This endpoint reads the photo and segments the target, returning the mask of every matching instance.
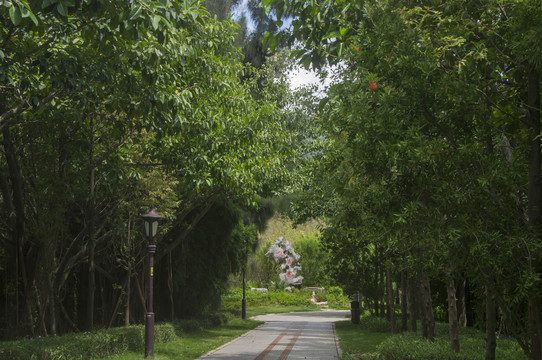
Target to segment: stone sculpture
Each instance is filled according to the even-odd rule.
[[[269,248],[265,256],[268,257],[273,256],[276,263],[280,263],[279,267],[280,271],[279,276],[280,280],[290,285],[301,285],[303,277],[296,274],[301,269],[301,265],[295,264],[299,261],[300,257],[294,250],[288,241],[285,241],[283,237],[279,237]]]

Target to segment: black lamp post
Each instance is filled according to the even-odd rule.
[[[245,274],[245,269],[243,269],[242,272],[243,289],[242,308],[242,320],[246,320],[246,293]]]
[[[154,320],[155,316],[153,310],[153,289],[154,255],[156,251],[156,247],[154,241],[158,231],[158,223],[165,218],[157,214],[154,210],[154,206],[151,206],[150,211],[146,214],[141,216],[144,222],[145,236],[148,242],[148,246],[147,247],[149,255],[148,272],[148,288],[147,311],[145,318],[145,357],[154,357]]]

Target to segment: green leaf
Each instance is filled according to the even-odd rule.
[[[160,16],[158,15],[153,15],[152,18],[152,26],[155,31],[156,29],[157,31],[158,27],[160,20]]]
[[[53,4],[57,1],[54,0],[44,0],[42,3],[41,8],[44,9]]]
[[[311,61],[311,56],[307,54],[308,55],[304,55],[300,62],[306,70],[307,69],[310,67]]]
[[[130,20],[132,20],[137,19],[140,15],[142,11],[142,7],[138,7],[138,8],[132,10],[132,15],[131,13]]]
[[[19,25],[22,19],[21,12],[19,8],[20,7],[12,6],[9,10],[9,14],[12,22],[15,26]]]
[[[64,7],[63,3],[58,3],[56,8],[58,13],[62,16],[66,16],[67,14],[65,6]]]

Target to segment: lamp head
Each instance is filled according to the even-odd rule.
[[[164,217],[157,214],[154,210],[154,206],[151,207],[150,211],[146,214],[141,216],[144,222],[145,237],[149,240],[153,240],[155,238],[158,231],[158,225],[160,221],[164,219]]]

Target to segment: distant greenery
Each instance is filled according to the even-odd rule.
[[[250,290],[246,290],[246,295],[247,307],[254,306],[276,305],[316,307],[310,300],[312,292],[304,290],[293,289],[292,292],[281,290],[269,291],[264,293]],[[230,291],[230,293],[222,297],[222,307],[225,309],[234,309],[239,308],[242,300],[242,288],[237,288]]]
[[[247,279],[256,282],[256,287],[266,287],[270,286],[272,282],[276,282],[278,278],[278,268],[273,260],[265,257],[268,248],[278,237],[282,237],[291,243],[294,249],[301,257],[299,263],[302,268],[299,273],[304,278],[302,286],[327,287],[331,286],[330,276],[326,266],[329,256],[327,251],[323,247],[319,235],[318,224],[315,220],[295,226],[292,222],[280,214],[276,214],[267,224],[265,231],[260,236],[259,245],[255,252],[251,254],[248,260],[247,273]]]
[[[280,305],[283,306],[302,306],[311,309],[319,309],[311,300],[313,291],[306,289],[298,289],[294,288],[291,292],[279,289],[262,292],[254,291],[249,288],[246,292],[247,307],[256,306]],[[350,298],[344,295],[341,288],[337,287],[332,287],[321,292],[315,292],[315,299],[319,302],[327,302],[328,307],[337,308],[342,308],[349,307]],[[228,310],[239,308],[242,300],[242,288],[237,288],[232,290],[226,295],[222,297],[222,305],[223,309]],[[278,312],[284,312],[284,310],[278,309]]]

